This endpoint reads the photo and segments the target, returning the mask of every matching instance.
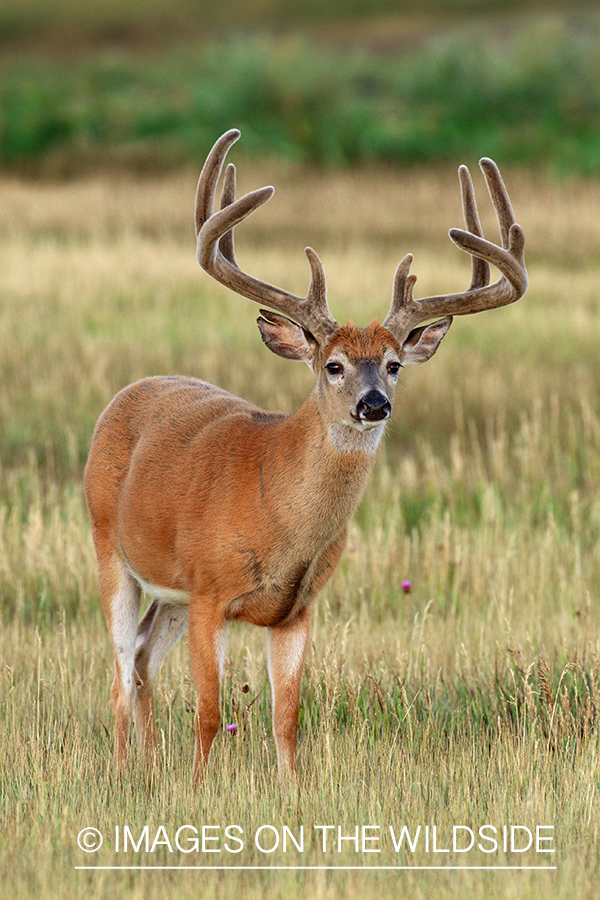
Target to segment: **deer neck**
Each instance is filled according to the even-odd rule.
[[[317,398],[314,392],[296,413],[280,425],[280,435],[286,466],[288,508],[302,518],[304,511],[317,531],[326,530],[328,539],[346,525],[359,503],[374,461],[373,440],[360,441],[342,431],[345,426],[332,425],[323,414]],[[359,438],[364,436],[357,432]]]

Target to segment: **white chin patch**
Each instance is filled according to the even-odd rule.
[[[358,429],[363,432],[368,431],[374,428],[380,427],[386,423],[387,417],[386,418],[377,420],[370,420],[361,418],[357,421],[353,419],[353,424],[355,424]]]
[[[336,422],[329,425],[329,436],[333,449],[339,452],[362,452],[371,454],[375,452],[383,434],[387,420],[372,422],[365,420],[349,420],[351,421]]]

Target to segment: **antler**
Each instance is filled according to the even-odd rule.
[[[499,225],[502,247],[484,239],[479,219],[473,186],[469,171],[464,165],[458,168],[466,230],[452,228],[449,233],[452,240],[472,257],[472,280],[466,292],[423,298],[415,301],[412,293],[417,276],[408,274],[413,257],[408,253],[400,263],[395,274],[392,304],[384,325],[402,345],[411,330],[421,323],[439,316],[464,315],[510,304],[521,298],[527,289],[528,281],[524,260],[524,235],[520,226],[516,223],[510,200],[498,168],[492,160],[484,158],[480,162]],[[496,266],[502,272],[499,280],[489,286],[489,263]]]
[[[250,192],[235,201],[235,167],[230,163],[225,172],[220,211],[212,212],[216,187],[227,153],[240,136],[239,130],[233,128],[219,138],[208,155],[200,176],[197,189],[195,218],[197,241],[197,258],[201,267],[217,281],[241,295],[290,317],[313,335],[319,343],[326,343],[340,326],[331,315],[327,306],[325,274],[317,253],[309,246],[305,250],[311,269],[310,285],[306,298],[297,296],[254,277],[240,269],[235,258],[233,235],[233,228],[272,197],[275,188],[268,186]]]

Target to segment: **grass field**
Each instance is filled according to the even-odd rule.
[[[166,658],[157,692],[162,763],[148,783],[133,764],[123,784],[112,777],[111,654],[100,604],[80,477],[95,420],[119,387],[140,376],[174,371],[204,377],[269,408],[296,409],[311,387],[309,370],[267,354],[254,325],[258,309],[212,284],[196,267],[191,223],[195,173],[186,171],[152,180],[113,176],[48,186],[5,179],[0,184],[0,378],[0,602],[2,611],[0,713],[0,878],[12,900],[28,897],[358,897],[377,892],[384,896],[491,898],[596,897],[599,870],[600,812],[597,717],[600,711],[600,409],[598,272],[600,184],[576,180],[545,182],[541,175],[515,170],[504,173],[527,240],[531,290],[517,306],[455,322],[434,361],[403,373],[395,415],[337,573],[319,599],[302,697],[298,793],[282,796],[277,785],[261,631],[232,628],[223,691],[224,723],[238,722],[238,733],[220,733],[211,756],[211,777],[198,797],[191,788],[193,698],[185,642]],[[461,216],[456,177],[447,166],[402,173],[383,168],[323,173],[281,165],[240,172],[241,190],[273,181],[278,193],[239,236],[239,260],[259,276],[303,293],[307,280],[304,244],[316,246],[326,266],[333,314],[363,324],[387,312],[395,264],[406,251],[414,252],[418,295],[461,288],[468,281],[468,261],[445,237]],[[275,866],[556,866],[556,870],[486,871],[78,871],[84,865]],[[476,834],[483,825],[554,828],[540,852],[496,851]],[[305,838],[303,848],[260,852],[253,843],[256,830],[269,825]],[[472,827],[477,839],[470,852],[435,852],[424,845],[424,827],[436,825],[438,850],[451,849],[453,825]],[[329,847],[322,852],[322,825],[340,826],[345,837],[368,825],[364,850],[330,832]],[[77,846],[78,832],[91,825],[101,830],[105,845],[88,855]],[[206,852],[187,852],[190,830],[174,835],[184,826],[208,826]],[[403,826],[422,829],[419,846],[393,848]],[[229,824],[242,828],[243,849],[223,832]],[[127,824],[140,850],[121,850]],[[274,831],[259,832],[265,851],[273,846]]]

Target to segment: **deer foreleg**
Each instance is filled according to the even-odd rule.
[[[311,608],[305,608],[289,623],[268,629],[267,645],[268,649],[269,675],[272,689],[273,711],[273,727],[276,744],[280,779],[284,781],[296,772],[296,749],[300,688],[301,677],[310,635]]]
[[[205,597],[201,598],[191,596],[190,601],[189,626],[189,640],[192,674],[198,697],[195,718],[195,752],[193,770],[194,782],[199,785],[202,780],[212,743],[220,725],[220,691],[225,649],[225,633],[223,620],[217,616]]]

